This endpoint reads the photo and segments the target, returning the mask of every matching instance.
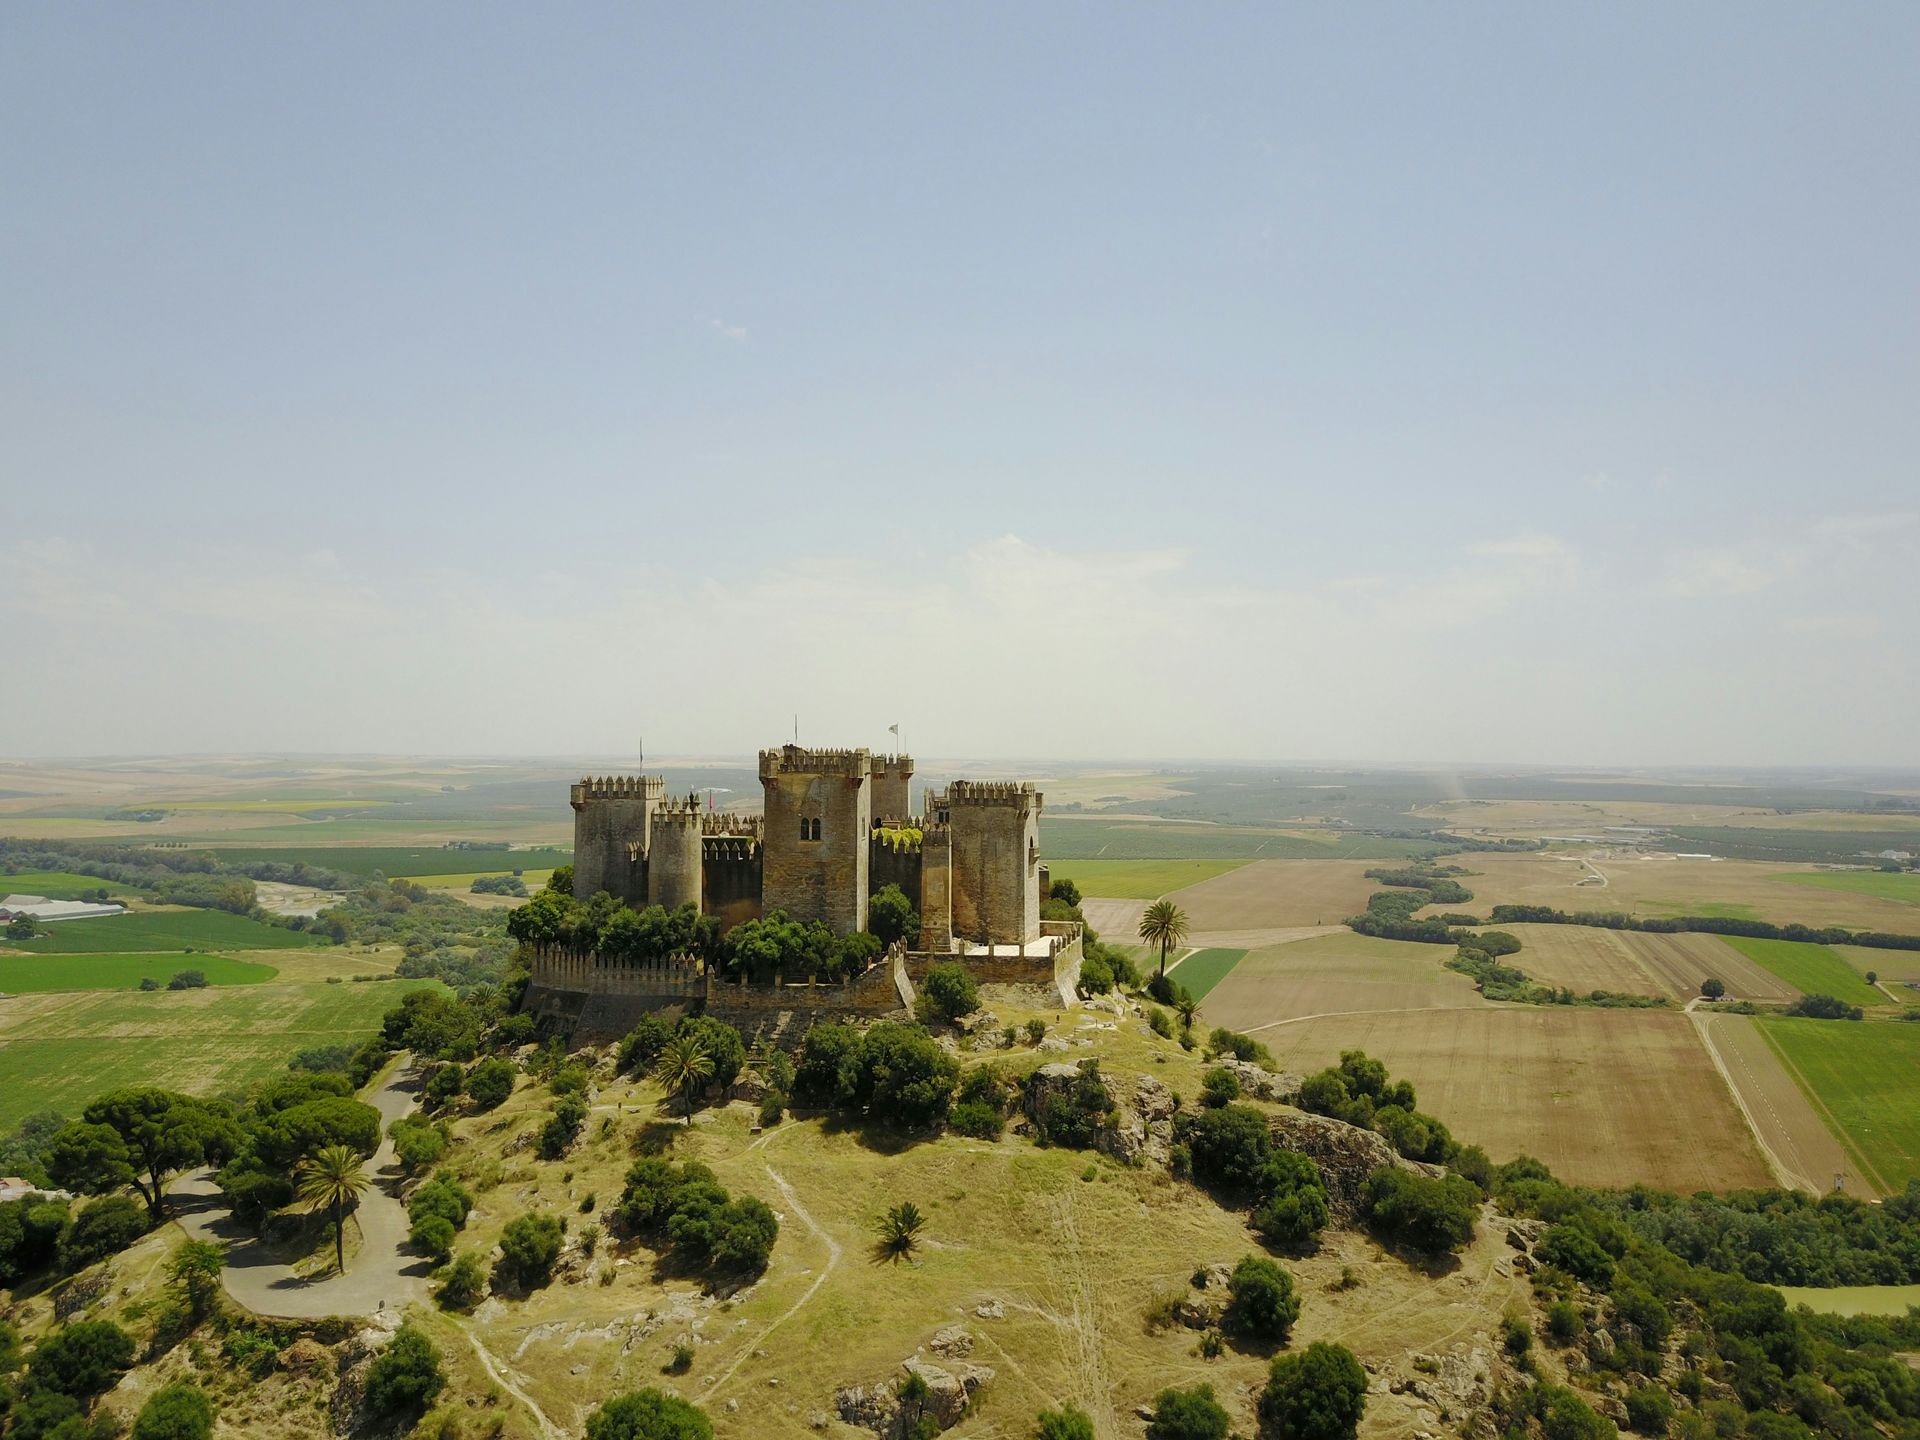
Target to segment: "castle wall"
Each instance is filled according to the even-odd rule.
[[[647,891],[646,855],[650,838],[650,817],[664,784],[658,777],[621,776],[582,780],[571,787],[571,807],[575,810],[574,891],[584,899],[604,889],[630,905],[645,906]]]
[[[920,854],[920,877],[918,905],[921,927],[917,945],[918,950],[944,953],[952,949],[953,931],[951,900],[952,877],[951,862],[951,832],[948,826],[929,821],[925,826]]]
[[[871,821],[869,754],[866,750],[813,750],[789,746],[760,755],[760,775],[764,790],[762,911],[783,910],[796,920],[819,920],[840,935],[866,929]]]
[[[875,837],[870,843],[869,866],[869,897],[890,884],[897,885],[917,907],[922,885],[922,851],[918,848],[896,848]]]
[[[1019,944],[1040,935],[1038,875],[1038,822],[1043,800],[1031,785],[955,781],[946,796],[952,834],[952,906],[954,935],[976,943]]]
[[[698,906],[703,903],[703,844],[701,815],[696,804],[661,809],[652,818],[652,834],[647,867],[648,901],[671,911],[688,902]]]
[[[907,824],[915,813],[911,807],[911,782],[914,771],[914,761],[908,755],[872,756],[869,769],[871,793],[871,811],[874,823]]]
[[[762,916],[763,853],[760,841],[749,836],[709,835],[703,841],[702,888],[701,899],[702,911],[719,919],[724,930]]]

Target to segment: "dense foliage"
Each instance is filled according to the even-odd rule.
[[[712,1427],[704,1413],[690,1403],[655,1389],[649,1388],[615,1397],[596,1409],[586,1420],[585,1440],[712,1440]]]
[[[796,1098],[905,1129],[926,1129],[944,1121],[959,1077],[959,1062],[942,1050],[921,1025],[882,1021],[865,1029],[843,1024],[820,1024],[807,1031],[795,1072],[794,1091]]]
[[[697,1269],[718,1274],[758,1274],[765,1267],[778,1232],[778,1220],[764,1203],[751,1197],[732,1198],[709,1168],[695,1161],[680,1166],[663,1156],[643,1156],[629,1169],[617,1214],[628,1232],[681,1255]]]
[[[1343,1345],[1315,1341],[1298,1354],[1279,1355],[1271,1362],[1268,1381],[1259,1400],[1260,1417],[1280,1440],[1352,1440],[1364,1412],[1368,1378],[1356,1356]]]

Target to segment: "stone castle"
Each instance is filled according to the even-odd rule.
[[[703,811],[698,796],[670,797],[660,776],[586,778],[570,788],[575,820],[574,893],[584,898],[604,890],[633,907],[695,905],[728,927],[777,911],[847,934],[867,929],[869,896],[888,884],[899,886],[920,914],[919,932],[890,952],[884,966],[840,985],[773,986],[771,996],[718,980],[692,961],[633,967],[574,953],[535,956],[533,986],[535,1007],[595,1032],[617,1029],[648,1006],[702,1001],[710,1010],[802,1008],[810,1012],[885,1013],[911,1005],[913,981],[935,962],[956,959],[983,981],[1043,984],[1070,1003],[1081,956],[1080,926],[1040,918],[1049,880],[1038,850],[1043,797],[1031,783],[958,781],[924,792],[918,811],[912,803],[913,760],[907,756],[787,745],[758,755],[764,806],[759,817]]]

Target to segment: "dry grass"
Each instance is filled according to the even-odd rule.
[[[1308,1071],[1336,1062],[1342,1049],[1361,1048],[1416,1084],[1422,1109],[1442,1118],[1463,1141],[1480,1142],[1497,1161],[1532,1153],[1569,1181],[1599,1185],[1650,1184],[1682,1192],[1767,1184],[1770,1172],[1686,1017],[1675,1012],[1508,1006],[1308,1020],[1264,1031],[1260,1036],[1286,1069]]]
[[[1445,969],[1443,963],[1452,953],[1451,947],[1382,940],[1342,930],[1261,949],[1247,955],[1208,995],[1201,1011],[1207,1023],[1247,1032],[1309,1016],[1487,1006],[1467,976]]]
[[[1423,807],[1412,813],[1438,820],[1459,831],[1506,835],[1591,834],[1606,826],[1717,827],[1779,830],[1880,832],[1920,827],[1920,815],[1826,810],[1813,810],[1784,813],[1765,807],[1716,804],[1704,800],[1699,804],[1613,800],[1579,800],[1520,799],[1449,801]]]
[[[1541,983],[1585,993],[1597,989],[1637,994],[1663,995],[1681,1002],[1699,995],[1701,982],[1710,976],[1723,980],[1730,997],[1789,1002],[1801,993],[1712,934],[1657,934],[1560,925],[1514,925],[1500,927],[1523,941],[1523,952],[1507,960]]]

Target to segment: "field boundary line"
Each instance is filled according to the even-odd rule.
[[[1688,1004],[1685,1012],[1691,1021],[1698,1041],[1702,1045],[1739,1111],[1776,1181],[1787,1189],[1804,1189],[1818,1196],[1819,1187],[1808,1177],[1802,1176],[1788,1166],[1769,1141],[1711,1035],[1711,1022],[1715,1017],[1696,1011],[1697,1000]]]
[[[1790,1058],[1764,1025],[1759,1025],[1756,1019],[1756,1026],[1763,1040],[1781,1062],[1783,1067],[1799,1087],[1841,1148],[1860,1168],[1864,1176],[1884,1194],[1890,1195],[1898,1193],[1894,1187],[1889,1186],[1877,1169],[1865,1156],[1831,1110],[1819,1096],[1801,1068]]]

